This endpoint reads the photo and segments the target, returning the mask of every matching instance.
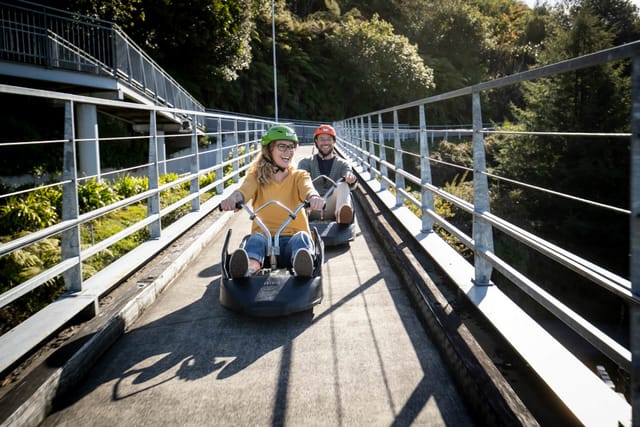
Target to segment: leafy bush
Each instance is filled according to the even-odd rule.
[[[214,182],[216,178],[216,176],[215,172],[211,172],[205,175],[204,175],[199,178],[199,184],[200,188],[202,188]]]
[[[223,173],[225,177],[229,175],[233,172],[233,162],[224,167]],[[238,152],[238,156],[242,156],[246,151],[244,147],[239,147]],[[233,184],[233,178],[230,178],[225,181],[225,186],[229,186]],[[243,167],[246,162],[246,158],[243,158],[239,163],[238,167]],[[229,160],[233,160],[233,151],[229,151],[227,158]]]
[[[113,188],[119,197],[123,198],[127,198],[143,192],[148,189],[148,177],[134,177],[127,175],[117,181],[113,184]]]
[[[179,175],[175,173],[171,172],[173,173],[168,173],[160,176],[159,181],[160,185],[163,185],[167,183],[172,182],[178,179]]]
[[[62,192],[58,187],[39,188],[25,195],[12,197],[0,208],[0,237],[0,242],[6,242],[20,235],[55,224],[61,216]],[[61,260],[59,237],[44,240],[0,258],[0,292],[4,292],[35,276]],[[148,189],[148,178],[126,176],[111,184],[93,179],[78,188],[78,197],[81,213],[108,205],[120,199],[132,196]],[[0,330],[8,330],[60,296],[66,290],[61,276],[53,279],[0,310]],[[85,247],[108,238],[144,218],[148,212],[145,202],[139,202],[102,216],[81,229],[81,245]],[[83,280],[89,278],[149,238],[149,230],[145,228],[114,244],[83,262]],[[186,196],[189,190],[189,182],[163,191],[161,199],[162,206],[167,206]],[[163,218],[163,226],[168,225],[190,211],[190,204],[186,204]],[[200,178],[200,185],[205,186],[215,181],[216,174],[212,172]],[[179,176],[173,173],[160,177],[160,183],[174,182]]]
[[[7,199],[6,204],[0,206],[0,235],[11,235],[25,231],[36,231],[55,224],[60,218],[62,194],[60,190],[54,187],[47,187],[34,190],[26,195],[14,196]]]
[[[50,267],[59,262],[61,258],[59,244],[59,240],[51,238],[43,240],[25,248],[17,250],[6,256],[0,258],[0,292],[5,292],[33,277]],[[42,308],[62,294],[65,289],[62,278],[58,277],[48,281],[43,285],[20,298],[0,311],[0,332],[4,332]]]
[[[119,197],[116,191],[105,182],[94,179],[91,179],[83,185],[78,186],[78,192],[79,208],[81,213],[85,213],[108,205],[119,200]]]

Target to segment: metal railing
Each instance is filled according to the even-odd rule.
[[[204,107],[165,72],[114,23],[68,13],[60,10],[23,1],[19,5],[0,2],[0,61],[9,61],[38,66],[84,72],[115,78],[159,105],[189,110],[204,111]]]
[[[601,393],[602,401],[595,405],[588,399],[572,403],[572,388],[565,383],[586,377],[571,358],[522,314],[517,304],[509,304],[493,286],[492,278],[497,271],[631,375],[633,385],[638,383],[639,332],[632,327],[637,316],[640,281],[640,94],[640,42],[615,48],[337,122],[341,149],[357,166],[365,181],[402,218],[402,222],[444,268],[459,286],[580,419],[590,421],[589,406],[598,411],[607,406],[609,415],[623,424],[640,419],[638,395],[632,395],[633,418],[626,415],[629,406],[622,398]],[[11,237],[0,245],[0,259],[13,256],[44,242],[53,241],[59,245],[56,260],[0,294],[0,309],[62,277],[68,292],[0,338],[0,372],[10,369],[43,340],[83,310],[97,312],[97,300],[128,274],[215,207],[226,185],[234,186],[258,150],[258,139],[271,120],[207,112],[114,25],[96,20],[81,21],[45,7],[41,10],[0,2],[1,60],[94,73],[117,78],[156,101],[154,107],[5,85],[0,85],[0,94],[54,100],[64,105],[64,139],[18,140],[0,144],[0,151],[12,147],[44,145],[61,154],[60,174],[45,186],[17,189],[0,197],[0,205],[10,198],[26,198],[46,187],[61,191],[62,206],[59,219],[52,225]],[[488,172],[484,136],[492,134],[549,134],[569,137],[598,135],[584,132],[509,132],[484,126],[480,95],[489,90],[628,58],[633,58],[633,102],[631,133],[610,133],[605,136],[631,140],[631,210],[533,186]],[[621,277],[492,213],[489,179],[508,182],[629,216],[631,249],[631,278]],[[564,266],[628,303],[632,310],[631,349],[625,347],[503,259],[494,248],[493,238],[496,231]],[[79,145],[92,141],[76,138],[74,122],[78,106],[82,104],[148,113],[148,134],[100,138],[100,147],[126,140],[146,146],[147,158],[133,166],[116,168],[87,177],[79,178],[75,155]],[[146,177],[149,186],[136,194],[118,198],[104,206],[81,212],[78,191],[92,179],[112,183],[130,175]],[[470,97],[472,108],[471,127],[440,127],[428,124],[426,112],[431,105],[459,97]],[[464,200],[433,184],[431,170],[433,161],[473,174],[473,201]],[[453,137],[471,139],[474,163],[472,169],[441,161],[429,155],[430,140]],[[92,224],[112,215],[137,206],[144,206],[144,215],[96,243]],[[132,236],[142,240],[139,246],[93,274],[87,274],[85,262]],[[155,121],[159,114],[183,116],[198,124],[187,133],[162,134]],[[471,236],[435,211],[435,199],[445,200],[469,216]],[[432,231],[439,227],[474,253],[473,266],[442,244],[443,240]],[[168,141],[180,141],[184,148],[177,157],[167,159],[163,154]],[[558,356],[555,367],[536,358],[541,346]],[[407,156],[419,160],[419,176],[408,172],[403,161]],[[399,122],[399,115],[409,111],[420,119],[418,123]],[[402,146],[406,140],[418,140],[418,152],[409,152]],[[406,215],[405,206],[410,206],[420,214]],[[498,312],[484,307],[500,301]],[[175,179],[164,181],[162,176],[174,171]],[[300,125],[301,135],[315,126]],[[201,186],[201,179],[214,176]],[[521,342],[523,334],[532,342]],[[418,196],[408,189],[419,188]],[[515,322],[521,329],[509,329]]]
[[[335,123],[339,133],[339,144],[344,152],[359,168],[379,195],[388,192],[387,203],[399,215],[407,228],[505,337],[566,403],[575,398],[570,393],[580,393],[565,383],[578,380],[565,370],[562,360],[540,361],[540,350],[554,347],[555,337],[549,337],[532,323],[529,329],[512,330],[511,326],[522,314],[519,307],[502,302],[501,309],[497,311],[485,308],[498,298],[493,280],[496,271],[590,343],[628,373],[637,388],[640,354],[640,331],[633,325],[637,317],[640,287],[640,173],[640,41],[629,44],[408,103],[346,119]],[[486,91],[629,58],[633,61],[633,110],[630,114],[632,132],[593,133],[585,132],[548,132],[536,130],[512,132],[484,127],[480,97]],[[489,134],[517,135],[542,135],[572,137],[592,137],[605,136],[631,142],[631,210],[537,187],[488,172],[484,139]],[[631,257],[630,262],[630,278],[622,277],[497,216],[490,211],[490,179],[494,182],[505,182],[622,214],[621,220],[630,222]],[[563,303],[550,291],[545,289],[505,260],[494,247],[494,235],[496,231],[556,262],[624,301],[631,309],[631,348],[627,348],[594,324]],[[461,97],[470,97],[473,126],[454,132],[466,134],[473,151],[473,167],[467,167],[442,161],[430,155],[430,140],[438,129],[429,126],[426,111],[440,102]],[[433,184],[430,167],[433,163],[454,167],[473,176],[473,200],[466,201]],[[468,215],[470,235],[436,212],[435,199],[444,200]],[[434,233],[437,228],[473,252],[473,265],[460,257],[458,262],[452,262],[450,253],[434,240],[445,241]],[[571,408],[580,420],[589,420],[590,404],[608,406],[602,402],[590,402],[586,399]],[[619,422],[626,425],[631,418],[624,403],[618,402]],[[414,158],[419,165],[417,174],[409,173],[403,162],[408,158]],[[418,122],[402,129],[399,124],[398,116],[417,117]],[[632,395],[634,425],[640,425],[638,409],[639,396]],[[417,140],[417,151],[408,151],[402,140]],[[414,223],[404,212],[405,207],[416,213]],[[393,117],[392,126],[385,125],[389,117]],[[525,333],[530,339],[523,343],[522,337]],[[419,189],[412,193],[408,188]]]
[[[10,189],[0,196],[0,206],[24,203],[27,209],[37,209],[28,201],[45,190],[59,194],[51,201],[61,200],[61,208],[50,225],[15,231],[3,237],[0,247],[0,261],[39,253],[39,244],[55,248],[49,259],[38,268],[22,265],[29,273],[21,274],[23,281],[9,282],[5,276],[0,284],[5,289],[0,295],[0,308],[7,307],[36,290],[62,279],[66,293],[8,331],[4,327],[0,339],[0,373],[10,369],[43,340],[81,312],[95,314],[98,309],[98,299],[129,274],[216,207],[226,186],[234,186],[260,149],[260,137],[272,122],[262,119],[138,104],[33,89],[0,84],[0,98],[7,96],[54,100],[63,111],[60,125],[64,130],[64,138],[31,140],[26,137],[0,143],[0,156],[5,158],[23,147],[43,147],[60,162],[54,169],[62,172],[43,185],[32,184],[11,189],[6,177],[0,177],[3,188]],[[133,147],[142,145],[146,154],[133,165],[124,166],[99,164],[105,169],[92,176],[79,177],[76,151],[86,140],[77,138],[74,123],[77,119],[79,105],[90,105],[148,114],[148,132],[142,135],[123,128],[123,134],[100,138],[96,155],[113,150],[108,147],[127,141]],[[158,131],[156,118],[160,114],[182,114],[192,119],[194,123],[207,123],[207,129],[193,127],[190,132],[162,133]],[[82,189],[97,184],[110,196],[102,202],[89,204],[81,199]],[[120,224],[107,235],[95,236],[108,220],[131,211],[139,212]],[[118,194],[117,185],[135,178],[143,185],[135,190]],[[123,242],[137,247],[132,250],[124,249],[118,259],[111,261],[112,249]],[[164,155],[170,146],[189,147],[180,151],[178,156]],[[106,254],[101,265],[88,263],[91,259]]]

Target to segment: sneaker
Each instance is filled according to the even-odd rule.
[[[353,212],[352,208],[348,205],[343,205],[340,209],[337,218],[337,223],[342,224],[349,224],[352,222],[353,218]]]
[[[303,248],[303,249],[298,250],[294,257],[293,264],[294,275],[302,277],[311,277],[313,273],[313,259],[311,254],[308,249]]]
[[[232,255],[230,259],[229,266],[229,273],[232,278],[239,278],[247,276],[249,265],[249,259],[247,254],[244,249],[240,248],[235,251]]]

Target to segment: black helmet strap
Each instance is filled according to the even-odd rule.
[[[287,169],[279,166],[274,162],[270,159],[266,159],[268,163],[272,165],[274,169],[274,173],[283,172]]]

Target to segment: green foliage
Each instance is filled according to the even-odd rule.
[[[613,138],[580,138],[561,136],[525,135],[490,137],[495,164],[493,170],[496,174],[552,190],[620,207],[628,206],[629,177],[628,144]],[[618,132],[629,131],[630,89],[628,77],[622,77],[629,63],[619,62],[562,74],[551,78],[545,78],[523,85],[526,109],[513,108],[518,125],[506,124],[505,129],[540,131]],[[625,259],[628,248],[625,243],[628,233],[627,224],[600,210],[538,191],[523,189],[518,190],[511,184],[495,185],[501,212],[507,214],[513,209],[511,220],[534,232],[599,263],[612,265],[623,275],[627,270]],[[550,35],[545,42],[547,48],[539,55],[542,63],[552,63],[611,47],[616,36],[603,25],[603,19],[585,1],[581,7],[574,7],[572,14],[560,14],[554,25],[549,27]],[[594,180],[594,171],[601,172]],[[598,241],[596,246],[587,242]]]
[[[127,175],[118,180],[114,183],[113,188],[119,198],[127,198],[143,192],[148,189],[148,177],[134,177]]]
[[[471,233],[469,222],[468,215],[459,208],[447,200],[436,196],[434,199],[434,210],[438,215],[446,220],[457,228],[469,234]],[[452,182],[445,185],[443,189],[447,192],[469,202],[473,202],[473,183],[467,180],[466,173],[459,177],[457,175]],[[463,257],[470,258],[473,252],[455,237],[438,224],[434,224],[434,231],[451,246],[457,250]],[[422,216],[421,209],[408,201],[405,201],[405,205],[418,217]],[[409,185],[406,189],[416,200],[421,201],[422,196],[420,191],[412,191]]]
[[[255,25],[254,18],[256,12],[257,2],[250,0],[197,0],[190,2],[189,7],[176,0],[157,1],[153,0],[140,0],[139,11],[143,13],[144,20],[134,20],[136,26],[129,31],[153,58],[181,82],[192,94],[199,95],[210,85],[215,84],[218,80],[231,81],[237,78],[238,72],[248,67],[252,58],[251,53],[250,37]]]
[[[124,208],[104,216],[94,221],[88,226],[83,227],[81,234],[81,243],[84,247],[101,241],[146,218],[147,208],[145,203],[138,203]],[[149,231],[145,229],[138,231],[126,238],[112,245],[107,249],[102,251],[90,258],[83,261],[83,278],[87,279],[103,268],[107,265],[113,262],[149,238]]]
[[[0,293],[5,292],[33,277],[60,261],[60,254],[59,241],[55,239],[46,239],[21,249],[20,249],[0,258]],[[22,320],[30,316],[55,299],[64,292],[64,285],[61,278],[55,278],[50,280],[43,285],[23,296],[8,306],[0,310],[0,332],[4,332]],[[4,237],[1,241],[8,240]]]
[[[576,131],[611,132],[628,130],[630,105],[629,79],[621,77],[622,64],[609,64],[563,74],[553,78],[540,79],[525,85],[525,98],[528,110],[515,109],[515,113],[524,129],[540,131]],[[627,149],[621,143],[592,140],[588,143],[564,137],[529,136],[516,138],[502,145],[497,155],[499,165],[496,170],[514,178],[563,191],[574,191],[588,181],[594,170],[608,170],[615,180],[627,180],[626,168],[618,163],[626,157]],[[565,30],[559,29],[549,41],[547,50],[542,57],[545,62],[553,62],[569,57],[575,57],[611,46],[612,40],[611,34],[602,29],[596,18],[585,9],[581,9]],[[611,190],[615,191],[622,186],[609,182],[592,195],[610,197]],[[589,183],[595,188],[600,186],[601,180]]]
[[[380,100],[392,104],[398,103],[408,99],[424,97],[429,89],[433,87],[433,71],[424,65],[415,45],[410,44],[406,37],[395,33],[392,25],[374,15],[370,21],[364,21],[349,17],[328,40],[335,52],[336,61],[352,71],[339,77],[342,87],[353,89],[343,93],[344,100],[355,111],[367,111],[381,107]]]
[[[43,187],[22,196],[10,197],[0,209],[0,241],[5,242],[56,223],[60,216],[62,193],[57,187]],[[61,258],[59,238],[48,238],[0,258],[0,292],[4,292],[33,277],[59,262]],[[109,186],[107,182],[90,181],[78,188],[78,196],[83,210],[95,209],[147,190],[149,179],[126,176]],[[147,217],[147,203],[141,202],[103,216],[82,227],[80,239],[83,247],[98,243]],[[56,277],[0,311],[0,330],[5,330],[31,315],[61,295],[65,288],[61,277]],[[87,279],[149,238],[149,230],[143,229],[114,244],[83,262],[83,278]],[[189,182],[163,192],[161,200],[164,207],[185,196],[189,190]],[[167,225],[191,210],[189,205],[185,205],[163,219],[163,225]],[[215,173],[210,173],[200,178],[200,184],[204,186],[215,180]],[[167,174],[159,178],[162,184],[178,180],[178,174]]]
[[[571,16],[575,16],[585,11],[596,18],[598,22],[598,26],[602,28],[608,33],[613,35],[612,45],[619,45],[637,40],[640,35],[640,26],[638,20],[638,7],[628,0],[582,0],[580,1],[572,0],[572,7]]]
[[[431,153],[431,157],[439,161],[457,165],[469,168],[473,168],[473,154],[471,141],[453,142],[442,140]],[[444,163],[437,162],[433,162],[431,166],[432,180],[435,185],[443,186],[450,182],[455,182],[461,169],[451,167]]]
[[[118,194],[116,192],[109,184],[103,181],[99,181],[94,178],[92,178],[84,184],[78,186],[78,199],[80,212],[83,213],[87,212],[106,206],[119,200]]]
[[[55,187],[45,187],[35,190],[24,195],[10,197],[4,205],[0,206],[0,235],[10,235],[24,231],[36,231],[49,226],[53,225],[58,222],[60,216],[62,192]]]
[[[176,173],[171,172],[160,176],[159,181],[160,185],[164,185],[171,182],[176,181],[179,177],[180,176]]]
[[[216,176],[215,172],[211,172],[209,173],[204,175],[199,178],[199,184],[200,188],[204,187],[214,182],[216,178]]]
[[[223,176],[229,176],[233,171],[233,163],[228,163],[223,169]],[[233,184],[234,180],[231,176],[225,182],[225,186],[229,186]],[[245,148],[241,146],[238,150],[239,157],[245,153]],[[241,169],[246,163],[246,158],[238,162],[238,165]],[[234,152],[230,151],[227,156],[227,161],[232,160],[233,158],[233,153]]]
[[[467,235],[471,235],[472,231],[470,224],[470,215],[447,200],[436,197],[434,199],[435,211],[458,229],[466,233]],[[462,176],[456,177],[451,183],[447,183],[444,188],[445,191],[459,198],[468,202],[473,203],[473,182],[467,179],[466,171]],[[471,258],[472,254],[472,250],[468,248],[455,237],[440,226],[436,225],[435,230],[444,240],[466,258]]]
[[[3,279],[0,283],[0,290],[4,292],[38,274],[45,269],[60,261],[60,255],[59,240],[50,238],[41,241],[21,249],[16,250],[4,257],[0,258],[0,275]],[[52,285],[56,282],[52,280],[47,283]],[[27,233],[21,233],[22,236]]]

